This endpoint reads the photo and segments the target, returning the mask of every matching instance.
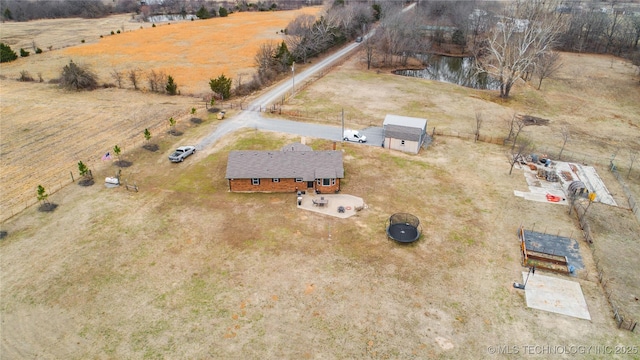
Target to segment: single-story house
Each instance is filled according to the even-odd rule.
[[[226,175],[229,185],[229,190],[233,192],[281,192],[314,191],[318,193],[334,193],[340,191],[340,180],[344,178],[343,155],[341,151],[314,151],[309,147],[299,143],[285,145],[280,151],[269,151],[241,150],[229,152]]]
[[[426,119],[387,114],[383,122],[384,140],[383,144],[385,148],[403,151],[417,154],[427,138],[426,129],[427,131],[427,121]]]

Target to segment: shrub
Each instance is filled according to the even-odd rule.
[[[85,43],[85,39],[83,39],[82,38],[81,43]]]
[[[152,25],[152,27],[154,27],[155,29],[156,26],[154,22]]]
[[[219,10],[218,13],[219,11],[219,16],[222,17],[227,17],[228,15],[228,10],[226,8],[222,7],[221,6]]]
[[[18,56],[17,55],[10,47],[10,46],[3,44],[5,43],[0,43],[0,62],[8,62],[16,60]]]
[[[29,82],[34,81],[34,78],[30,75],[28,71],[24,70],[23,69],[20,73],[20,78],[19,76],[18,81],[25,82]]]
[[[20,56],[23,57],[28,57],[30,53],[29,51],[25,50],[22,48],[20,50]]]
[[[40,54],[44,51],[42,49],[38,47],[35,52],[36,54]]]
[[[111,31],[111,35],[114,35],[115,34],[114,31]]]
[[[72,90],[92,90],[98,87],[97,76],[86,66],[79,66],[72,61],[63,68],[60,80],[60,85],[64,88]]]
[[[464,32],[459,29],[457,29],[453,32],[452,37],[452,42],[457,45],[464,46],[466,45],[466,40]]]

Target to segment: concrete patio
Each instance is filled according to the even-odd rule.
[[[301,195],[301,203],[297,208],[335,217],[346,218],[353,216],[360,210],[364,209],[365,205],[363,199],[355,196],[344,194],[314,194],[309,193]],[[313,201],[319,201],[323,196],[327,203],[325,206],[314,205]],[[344,212],[339,212],[339,207],[344,207]]]

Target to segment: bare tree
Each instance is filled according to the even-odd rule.
[[[509,175],[511,175],[515,164],[523,160],[524,155],[531,151],[532,147],[532,143],[527,139],[521,139],[521,141],[517,143],[514,142],[514,146],[506,153],[507,158],[510,164],[510,168]]]
[[[607,53],[612,45],[613,45],[614,41],[617,36],[619,31],[618,26],[620,21],[620,15],[622,14],[622,10],[616,10],[614,7],[616,1],[612,1],[611,5],[611,9],[613,13],[613,16],[609,18],[608,24],[605,30],[606,44],[605,49],[605,53]]]
[[[483,121],[483,117],[481,113],[480,112],[476,112],[475,114],[476,124],[475,138],[474,142],[477,142],[480,135],[480,130],[482,126]]]
[[[123,78],[123,73],[114,69],[111,72],[111,76],[116,83],[118,87],[118,88],[122,88]]]
[[[167,82],[167,76],[164,72],[160,71],[156,72],[155,70],[151,70],[147,76],[149,84],[150,90],[154,92],[165,92],[165,85]]]
[[[514,131],[515,124],[516,118],[517,113],[514,113],[511,117],[510,119],[504,121],[509,131],[507,137],[503,140],[505,140],[505,144],[512,139]]]
[[[128,71],[128,77],[131,83],[135,90],[138,90],[138,85],[140,80],[140,76],[141,70],[136,68]]]
[[[313,37],[313,28],[316,20],[314,16],[307,14],[297,16],[287,27],[285,41],[287,46],[296,60],[306,63],[308,57],[312,56],[315,51],[315,47]]]
[[[559,53],[555,52],[549,52],[542,55],[538,60],[535,65],[535,69],[534,71],[538,77],[539,80],[537,89],[540,90],[543,79],[548,78],[551,76],[561,68],[563,64],[560,61],[560,57]]]
[[[515,82],[523,78],[541,56],[551,50],[561,27],[561,18],[555,11],[555,4],[541,0],[519,0],[514,3],[507,5],[499,21],[494,27],[486,41],[486,51],[488,55],[478,57],[480,66],[500,82],[500,97],[507,98]]]
[[[511,121],[511,131],[510,133],[513,137],[513,141],[511,149],[511,151],[513,151],[518,141],[518,138],[522,131],[526,125],[526,124],[525,120],[521,117],[519,117],[515,114],[514,114]]]
[[[264,74],[270,71],[275,67],[276,63],[276,58],[277,46],[272,42],[268,42],[260,45],[259,49],[255,57],[255,61],[258,68],[258,73]]]
[[[635,161],[636,161],[638,154],[638,152],[634,150],[630,150],[630,162],[627,178],[629,178]]]
[[[563,143],[561,149],[559,153],[558,158],[560,160],[564,149],[566,144],[570,137],[570,132],[568,127],[566,126],[562,126],[561,129],[561,134],[563,141]]]

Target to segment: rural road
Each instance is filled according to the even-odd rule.
[[[279,132],[338,141],[342,141],[342,127],[298,122],[288,120],[263,118],[261,114],[261,109],[267,109],[273,104],[281,100],[288,91],[293,90],[294,81],[301,84],[319,72],[356,50],[361,43],[354,42],[346,46],[334,54],[311,66],[300,73],[294,75],[293,81],[285,80],[278,85],[249,104],[246,109],[234,116],[222,121],[216,129],[205,137],[196,145],[196,149],[203,149],[211,146],[222,137],[243,128],[252,128],[260,130]],[[367,138],[367,145],[378,146],[382,145],[383,138],[382,127],[372,127],[360,130]],[[403,13],[413,8],[416,4],[414,3],[402,9]],[[375,28],[364,37],[368,38],[374,34]]]

